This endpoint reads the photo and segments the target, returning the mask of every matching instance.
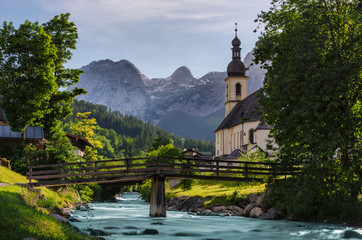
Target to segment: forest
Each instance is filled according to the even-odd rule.
[[[106,106],[94,104],[88,102],[75,100],[72,105],[73,110],[73,114],[69,116],[63,121],[64,125],[64,130],[67,132],[71,132],[71,126],[77,123],[79,120],[76,115],[79,113],[90,112],[89,118],[94,118],[97,124],[94,139],[101,142],[102,148],[96,148],[98,154],[106,158],[118,158],[139,156],[143,156],[148,152],[152,150],[154,142],[157,141],[172,139],[175,147],[182,149],[189,149],[194,148],[203,153],[212,154],[214,153],[214,142],[189,138],[183,138],[172,133],[164,130],[157,126],[151,123],[145,122],[133,116],[124,115],[118,111],[113,111]]]

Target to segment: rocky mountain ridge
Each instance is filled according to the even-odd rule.
[[[107,59],[92,62],[88,65],[81,68],[84,72],[80,77],[80,82],[73,87],[81,87],[88,91],[87,95],[79,96],[77,99],[108,106],[111,110],[117,110],[124,114],[136,116],[143,120],[158,124],[171,113],[175,119],[175,113],[180,114],[184,113],[190,116],[202,118],[206,118],[211,115],[222,112],[220,110],[224,108],[224,98],[225,87],[224,80],[227,76],[226,72],[210,72],[200,78],[194,77],[191,72],[187,67],[183,66],[175,70],[173,74],[167,78],[154,78],[150,79],[141,73],[134,64],[126,60],[122,60],[115,62]],[[244,61],[246,66],[250,68],[247,74],[249,77],[249,94],[257,90],[262,84],[265,72],[257,66],[250,66],[253,57],[252,53],[248,53]],[[210,131],[216,128],[214,120],[210,127]],[[192,128],[192,121],[190,120],[186,127]],[[219,114],[220,123],[224,116]],[[205,137],[205,139],[210,139],[211,133],[209,137]]]

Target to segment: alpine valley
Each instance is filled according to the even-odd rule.
[[[150,79],[140,72],[135,65],[126,60],[122,60],[115,62],[108,60],[98,60],[80,68],[85,72],[81,75],[79,83],[72,87],[83,87],[89,94],[77,97],[78,100],[84,100],[96,104],[104,105],[108,107],[112,110],[116,110],[126,115],[133,115],[145,121],[153,123],[180,136],[208,140],[214,140],[214,131],[224,118],[224,111],[225,91],[224,80],[227,76],[226,72],[210,72],[200,78],[193,76],[189,69],[185,66],[179,67],[169,78],[154,78]],[[244,59],[245,66],[249,68],[247,74],[249,76],[248,85],[248,91],[250,95],[262,86],[265,70],[256,65],[251,65],[253,57],[252,52],[249,52]]]

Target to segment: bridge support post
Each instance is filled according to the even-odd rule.
[[[151,178],[151,186],[150,207],[150,217],[166,217],[166,210],[165,189],[165,177],[164,177],[155,176]]]

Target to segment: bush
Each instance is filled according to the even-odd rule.
[[[292,216],[295,220],[312,221],[322,221],[327,220],[331,222],[342,223],[342,222],[357,223],[362,221],[361,211],[361,202],[358,201],[358,195],[361,190],[361,183],[358,182],[358,177],[354,175],[351,171],[342,171],[336,162],[334,164],[304,168],[301,175],[291,178],[274,182],[270,188],[266,195],[266,201],[270,204],[276,207],[288,216]]]
[[[197,180],[193,179],[181,179],[179,184],[184,191],[189,190],[193,187],[192,186],[196,184]]]

